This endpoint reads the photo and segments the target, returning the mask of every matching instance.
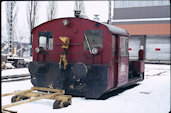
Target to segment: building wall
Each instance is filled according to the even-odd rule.
[[[170,24],[170,2],[161,0],[157,1],[142,1],[139,0],[135,1],[114,1],[114,16],[112,22],[113,25],[120,27],[127,30],[130,33],[129,50],[130,59],[138,59],[138,52],[140,48],[143,48],[145,52],[145,58],[146,60],[155,61],[170,61],[170,55],[171,57],[170,50],[171,33]]]
[[[163,24],[159,23],[161,24],[129,24],[115,25],[117,26],[127,30],[130,34],[131,35],[169,35],[171,31],[170,27],[170,23],[161,23]]]
[[[129,50],[128,48],[129,54],[129,59],[131,59],[135,60],[136,59],[137,61],[138,57],[138,53],[140,49],[144,49],[145,45],[144,46],[145,36],[133,35],[131,37],[130,35],[129,42]]]
[[[120,0],[116,1],[118,0],[114,1],[114,7],[117,8],[121,8],[136,7],[144,7],[153,6],[157,6],[170,5],[170,0],[148,0],[150,1],[146,0],[135,0],[137,1],[134,0],[130,1],[132,0],[128,1],[129,0],[125,1],[118,1]]]
[[[145,54],[146,60],[152,60],[165,61],[169,61],[170,59],[170,36],[168,35],[147,35],[146,42],[146,46],[145,51],[146,49],[146,56]]]
[[[137,7],[129,8],[131,7],[127,8],[115,8],[114,10],[113,19],[139,19],[154,18],[169,18],[170,16],[170,5],[163,5],[165,6],[160,6],[144,7]],[[136,22],[135,20],[134,23]]]

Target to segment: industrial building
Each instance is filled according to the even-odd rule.
[[[144,49],[146,62],[166,62],[170,61],[170,55],[171,57],[170,50],[170,33],[170,1],[168,0],[158,0],[146,1],[138,0],[136,1],[114,1],[114,8],[113,15],[112,24],[125,29],[129,32],[131,36],[130,35],[129,49],[130,59],[136,59],[138,58],[138,54],[139,49]]]

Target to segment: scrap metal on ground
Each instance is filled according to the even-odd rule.
[[[11,99],[12,104],[9,104],[4,106],[3,105],[1,109],[2,113],[18,113],[15,111],[7,110],[7,108],[22,104],[38,100],[43,99],[50,99],[55,100],[54,104],[53,105],[53,109],[57,109],[69,106],[70,104],[71,106],[71,100],[72,96],[68,95],[65,95],[65,90],[61,90],[48,88],[38,87],[32,87],[31,89],[22,91],[19,91],[11,93],[3,94],[2,97],[7,96],[14,95]]]

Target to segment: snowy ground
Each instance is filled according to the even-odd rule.
[[[7,76],[14,75],[18,75],[25,74],[29,74],[29,72],[27,68],[20,68],[16,69],[12,69],[2,70],[1,72],[1,76],[6,76],[9,75]]]
[[[9,108],[7,109],[11,110],[18,111],[18,113],[168,113],[170,110],[170,65],[162,65],[146,64],[145,67],[145,80],[143,81],[138,83],[138,85],[132,88],[123,91],[117,94],[115,92],[111,92],[110,95],[113,95],[104,100],[87,100],[83,98],[77,97],[73,97],[72,100],[72,105],[66,108],[60,109],[55,109],[57,110],[52,109],[53,104],[54,100],[50,100],[44,99],[25,104]],[[2,94],[18,90],[22,90],[29,89],[33,86],[32,85],[29,80],[25,80],[27,81],[15,82],[1,83],[2,87],[1,85]],[[2,97],[2,105],[10,104],[10,100],[11,96],[7,96],[9,97]],[[26,72],[27,74],[28,70],[26,69],[22,69],[25,70],[20,72]],[[6,73],[5,71],[2,71],[2,75]],[[7,73],[14,73],[14,71],[10,72]]]

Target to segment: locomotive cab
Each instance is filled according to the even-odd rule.
[[[104,93],[118,88],[129,84],[134,82],[141,81],[143,77],[144,68],[143,67],[143,61],[142,57],[138,60],[129,62],[128,45],[129,35],[127,31],[118,27],[82,18],[60,18],[44,23],[33,29],[33,46],[32,44],[33,52],[33,62],[30,63],[28,67],[31,74],[31,81],[34,86],[39,87],[46,87],[58,89],[64,89],[68,95],[69,94],[76,96],[83,96],[87,98],[98,98]],[[140,54],[142,55],[142,51]]]

